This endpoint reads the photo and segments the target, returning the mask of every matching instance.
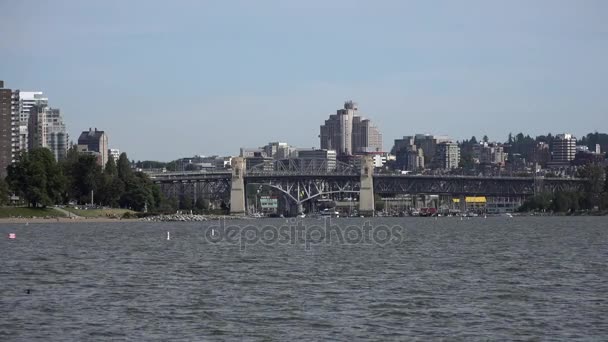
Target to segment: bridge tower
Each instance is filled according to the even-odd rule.
[[[244,175],[246,166],[246,162],[244,158],[240,157],[235,157],[237,158],[232,158],[231,164],[232,170],[231,184],[230,201],[230,214],[245,214],[245,192]]]
[[[359,215],[366,216],[373,216],[375,210],[374,197],[373,176],[374,170],[373,161],[371,156],[365,156],[361,162],[360,188],[359,205]]]

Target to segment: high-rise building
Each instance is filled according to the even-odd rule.
[[[103,167],[105,166],[108,160],[108,138],[107,134],[103,131],[98,131],[96,127],[94,130],[90,127],[89,131],[83,131],[78,139],[78,151],[85,151],[89,153],[95,152],[99,154],[98,163]]]
[[[41,92],[21,91],[17,90],[18,94],[19,112],[19,120],[22,125],[27,125],[29,122],[29,117],[31,108],[35,106],[41,107],[48,106],[48,98]]]
[[[391,150],[390,154],[397,155],[400,151],[411,150],[412,150],[412,147],[416,145],[415,144],[414,137],[412,136],[404,136],[403,138],[394,140],[394,145]]]
[[[346,156],[359,153],[382,152],[382,136],[378,128],[369,121],[371,120],[365,119],[358,115],[358,105],[351,101],[346,101],[343,109],[338,109],[336,113],[331,115],[320,128],[320,143],[321,149],[331,150],[335,150],[339,156]]]
[[[472,146],[473,157],[476,162],[483,165],[493,164],[494,165],[504,165],[506,159],[506,155],[504,151],[504,147],[496,143],[481,142]]]
[[[395,154],[396,158],[395,166],[404,171],[419,171],[424,169],[425,164],[424,151],[415,144],[415,138],[412,136],[405,136],[400,139],[396,139],[393,147],[391,153]]]
[[[108,152],[109,157],[113,158],[114,162],[118,162],[118,160],[120,156],[120,150],[118,149],[109,149]]]
[[[436,145],[436,154],[433,162],[436,168],[443,169],[454,169],[458,167],[460,160],[460,149],[457,143],[449,142],[442,142]]]
[[[573,135],[569,134],[558,134],[553,141],[552,148],[552,163],[568,164],[575,158],[576,150],[576,139]]]
[[[0,177],[6,177],[6,168],[12,163],[13,141],[13,122],[12,99],[12,90],[4,87],[4,82],[0,80]]]
[[[66,157],[68,146],[68,136],[65,124],[59,109],[49,107],[45,105],[34,105],[29,109],[28,120],[28,149],[42,147],[50,149],[57,161],[61,161]]]
[[[335,170],[337,165],[337,154],[335,150],[317,149],[297,149],[297,155],[301,164],[302,169],[318,170],[322,169],[326,172]]]
[[[261,148],[265,153],[267,157],[270,157],[276,160],[289,158],[295,156],[296,149],[288,144],[284,142],[269,142],[267,145]]]
[[[423,150],[425,160],[425,164],[430,165],[433,161],[433,159],[436,155],[436,146],[443,142],[451,142],[450,138],[446,136],[436,136],[428,134],[416,134],[414,138],[415,145]]]

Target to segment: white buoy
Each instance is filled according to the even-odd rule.
[[[9,234],[8,238],[11,239],[16,239],[16,234],[14,233],[9,233]]]
[[[215,236],[215,231],[216,230],[212,229],[212,236]]]
[[[167,240],[170,240],[170,233],[168,230],[167,235]]]

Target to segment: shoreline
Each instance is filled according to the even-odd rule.
[[[0,218],[0,224],[14,224],[37,223],[106,223],[113,222],[117,223],[122,222],[136,222],[140,220],[136,218],[134,219],[120,219],[116,218],[96,217],[87,218],[83,217],[76,218],[62,217],[56,218]]]

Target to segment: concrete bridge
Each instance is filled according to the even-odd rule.
[[[325,160],[303,159],[294,159],[272,162],[272,165],[262,164],[247,168],[244,158],[233,158],[231,170],[214,172],[177,172],[154,174],[150,175],[151,179],[160,186],[164,194],[170,197],[178,197],[188,192],[194,199],[201,195],[211,199],[222,199],[230,202],[230,212],[236,214],[243,214],[246,210],[246,186],[252,184],[272,188],[281,193],[301,210],[303,203],[323,196],[334,194],[352,194],[359,198],[359,215],[372,215],[374,211],[374,195],[379,194],[386,197],[405,194],[450,195],[455,197],[474,196],[492,196],[525,198],[541,192],[571,191],[584,189],[585,181],[580,179],[545,178],[531,177],[492,177],[444,176],[375,174],[371,158],[364,158],[359,167],[339,162],[331,163]]]

